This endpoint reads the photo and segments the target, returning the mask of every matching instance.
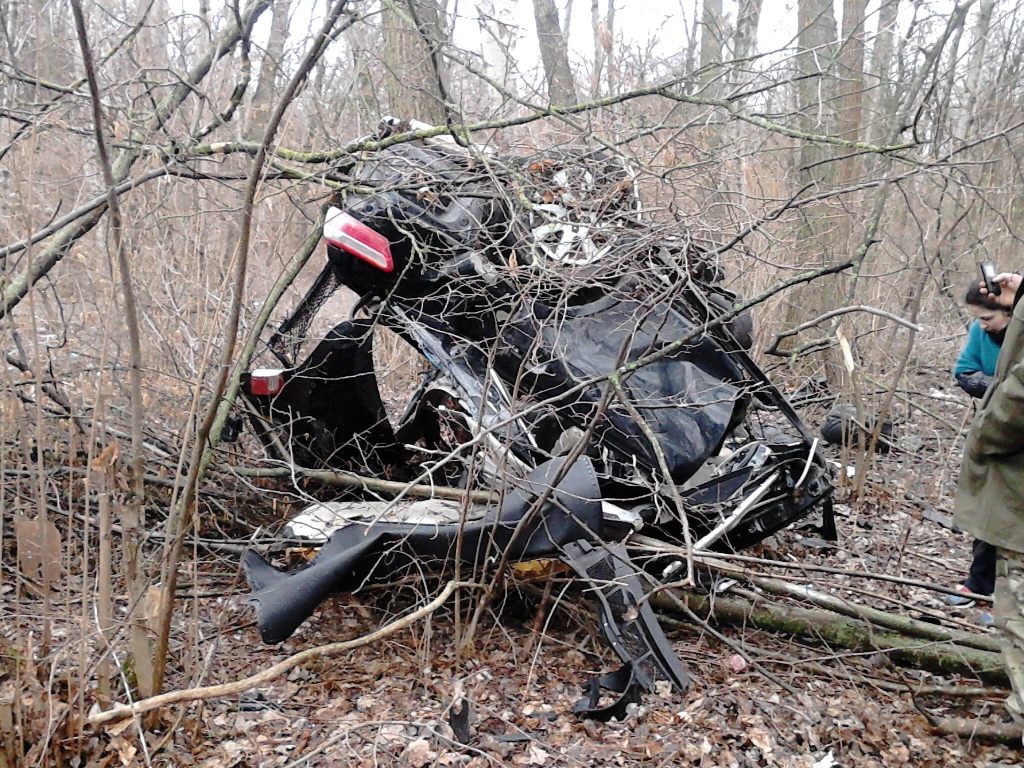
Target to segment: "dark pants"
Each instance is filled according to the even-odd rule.
[[[972,592],[983,595],[990,595],[994,592],[996,567],[996,547],[975,538],[972,549],[973,559],[970,568],[969,575],[963,584]]]

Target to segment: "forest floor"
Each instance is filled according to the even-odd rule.
[[[717,627],[729,645],[703,626],[674,620],[665,625],[671,644],[694,680],[685,694],[660,687],[620,722],[581,721],[570,712],[586,678],[618,666],[615,656],[598,637],[593,611],[581,591],[555,584],[553,608],[538,610],[546,576],[512,582],[462,655],[456,651],[456,632],[465,632],[466,597],[458,608],[452,602],[409,628],[347,653],[313,660],[243,694],[166,708],[149,720],[144,741],[134,720],[95,730],[61,714],[63,702],[82,712],[97,701],[92,690],[77,698],[71,671],[86,668],[71,640],[80,607],[51,600],[53,642],[66,639],[64,659],[45,666],[23,647],[39,635],[43,601],[30,593],[14,598],[9,578],[4,584],[0,628],[9,652],[29,660],[16,673],[0,668],[0,710],[18,682],[18,707],[30,757],[83,766],[372,766],[775,766],[813,768],[840,766],[1019,765],[1023,754],[1012,746],[939,734],[929,726],[929,717],[967,717],[985,725],[1003,722],[1003,691],[967,677],[948,677],[896,666],[882,652],[856,652],[751,628]],[[957,461],[954,437],[912,408],[897,418],[900,449],[874,460],[858,499],[848,484],[836,488],[838,542],[827,548],[795,530],[779,532],[750,554],[769,560],[887,574],[951,587],[964,579],[971,538],[928,519],[950,515]],[[230,682],[258,672],[298,651],[367,634],[424,599],[411,586],[328,599],[288,641],[273,647],[261,644],[237,556],[198,551],[182,587],[167,690]],[[754,568],[779,579],[784,576],[863,605],[914,617],[943,616],[947,624],[981,634],[993,632],[976,624],[983,606],[954,610],[941,594],[905,584],[806,570],[778,571],[765,564]],[[467,702],[469,735],[461,744],[450,724],[458,700]],[[925,694],[900,693],[895,683],[926,690]],[[957,423],[964,414],[938,406]]]

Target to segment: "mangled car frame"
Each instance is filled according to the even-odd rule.
[[[527,158],[485,155],[441,139],[420,139],[366,154],[351,169],[351,184],[327,212],[324,232],[329,263],[268,345],[283,367],[254,370],[242,380],[253,428],[273,457],[304,466],[349,469],[361,474],[450,487],[494,490],[501,498],[493,503],[350,501],[335,506],[344,525],[333,532],[309,565],[282,572],[254,552],[244,561],[265,642],[287,638],[329,593],[357,589],[386,578],[405,562],[438,569],[455,560],[475,564],[560,557],[594,588],[602,631],[624,662],[623,670],[594,680],[578,711],[597,716],[600,687],[620,691],[618,709],[660,678],[684,688],[688,680],[644,598],[647,570],[663,575],[666,562],[635,568],[626,549],[635,531],[684,547],[688,534],[693,549],[740,549],[816,512],[831,528],[830,476],[816,445],[788,403],[752,361],[750,315],[732,311],[737,297],[721,285],[721,274],[712,257],[673,226],[646,219],[628,165],[606,150],[570,149]],[[374,369],[373,332],[381,327],[397,334],[422,357],[422,372],[400,418],[390,422]],[[340,285],[359,295],[350,318],[337,325],[300,361],[299,347],[320,307]],[[380,137],[409,127],[385,120]]]

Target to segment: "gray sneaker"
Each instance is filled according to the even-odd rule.
[[[1024,724],[1024,707],[1021,702],[1020,696],[1016,693],[1012,693],[1006,698],[1004,703],[1007,711],[1016,723]]]
[[[972,593],[964,584],[957,584],[954,588],[957,592],[964,593],[955,595],[949,593],[945,597],[945,602],[949,605],[962,608],[969,608],[975,606],[975,600],[968,596]]]

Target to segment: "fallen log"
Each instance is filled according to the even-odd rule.
[[[991,741],[996,741],[1012,745],[1020,745],[1022,738],[1022,725],[1015,723],[988,723],[969,718],[938,718],[926,716],[933,731],[939,734],[956,736],[960,738]]]
[[[861,605],[812,588],[758,575],[748,570],[725,564],[705,563],[710,569],[728,576],[746,581],[772,594],[806,600],[820,607],[851,618],[860,619],[907,636],[938,641],[951,641],[959,645],[1001,654],[1001,647],[998,641],[990,635],[949,629],[924,621],[898,615],[867,606]]]
[[[1009,687],[1009,682],[1004,669],[1001,654],[964,646],[949,640],[924,642],[897,632],[877,628],[865,621],[826,610],[804,608],[766,601],[755,603],[734,597],[710,596],[679,590],[665,590],[651,595],[650,600],[655,608],[672,614],[685,613],[684,605],[700,617],[721,624],[753,628],[801,637],[855,651],[872,651],[883,653],[895,663],[943,675],[960,675],[979,679],[988,684]]]

